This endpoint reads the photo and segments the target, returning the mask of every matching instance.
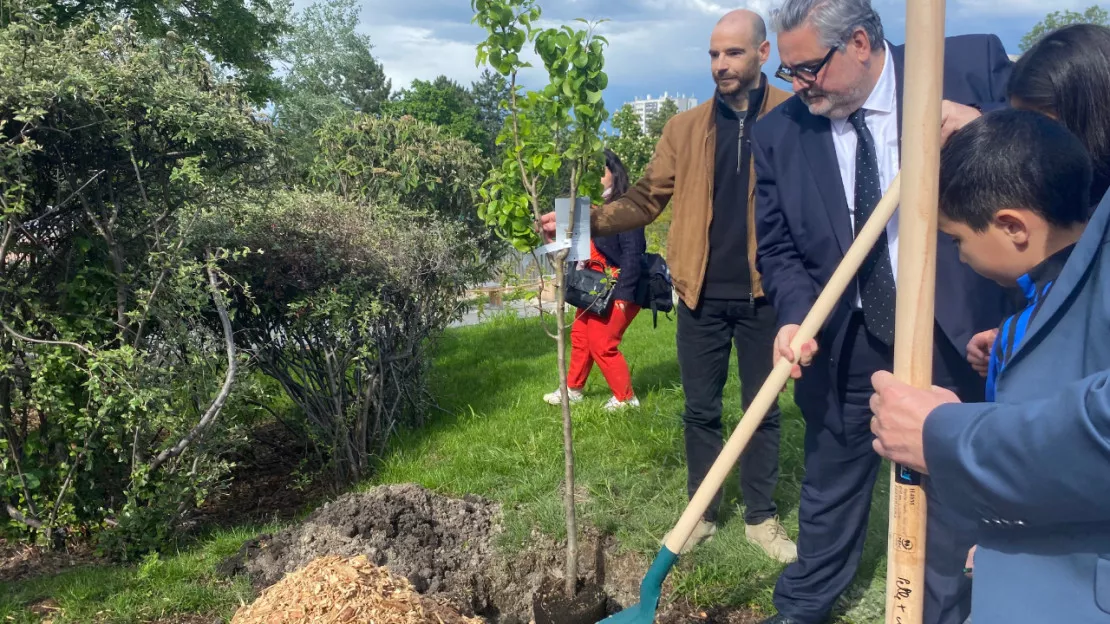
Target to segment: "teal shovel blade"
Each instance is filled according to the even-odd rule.
[[[640,588],[640,601],[633,605],[603,620],[602,624],[650,624],[654,622],[664,580],[673,566],[678,556],[663,545],[641,583]]]

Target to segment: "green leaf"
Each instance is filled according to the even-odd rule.
[[[595,104],[602,100],[602,93],[599,91],[589,91],[587,95],[587,102],[590,104]]]

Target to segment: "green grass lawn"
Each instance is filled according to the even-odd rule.
[[[541,396],[557,387],[555,347],[537,320],[503,316],[484,324],[452,331],[441,344],[433,386],[441,404],[452,415],[402,438],[385,460],[375,483],[417,482],[447,494],[482,494],[505,504],[508,529],[504,546],[509,549],[521,546],[533,525],[558,538],[565,535],[560,487],[563,467],[560,409],[542,403]],[[586,388],[586,399],[574,407],[577,489],[586,493],[579,515],[595,527],[614,533],[623,546],[650,557],[685,507],[685,474],[681,421],[683,398],[676,359],[675,323],[661,316],[658,327],[653,329],[650,314],[643,313],[628,330],[622,348],[630,364],[634,387],[643,406],[637,410],[612,415],[600,409],[610,392],[596,367]],[[682,558],[674,575],[676,591],[702,605],[746,606],[771,613],[771,592],[782,566],[745,541],[736,474],[726,483],[721,527],[714,541]],[[872,506],[872,525],[857,583],[844,598],[839,621],[858,623],[883,621],[887,504],[885,471]],[[798,498],[803,470],[803,420],[787,393],[780,400],[783,411],[780,482],[776,498],[782,520],[796,539]],[[740,418],[740,395],[735,358],[725,394],[726,435]]]
[[[562,502],[559,492],[562,476],[562,433],[559,409],[542,403],[541,395],[556,388],[555,347],[536,320],[503,316],[479,326],[450,330],[439,345],[432,387],[443,412],[433,412],[429,426],[402,435],[365,489],[383,483],[415,482],[450,495],[479,494],[504,504],[507,527],[503,549],[521,548],[533,526],[554,537],[564,536]],[[623,347],[642,408],[613,415],[599,409],[610,395],[600,374],[595,368],[583,402],[574,407],[575,431],[580,517],[592,525],[616,535],[623,547],[650,557],[685,506],[685,469],[680,418],[683,398],[675,355],[674,322],[661,316],[658,328],[652,327],[650,314],[642,314],[627,332]],[[229,618],[241,601],[251,600],[246,582],[221,580],[214,572],[215,565],[263,527],[245,527],[216,533],[173,556],[153,558],[138,566],[81,568],[54,577],[0,585],[0,621],[29,622],[39,619],[27,612],[26,605],[48,599],[65,614],[55,622],[142,622],[177,613],[198,613]],[[727,482],[721,529],[712,542],[683,557],[673,575],[676,592],[702,605],[747,606],[767,613],[771,608],[771,590],[782,567],[746,542],[738,506],[741,502],[735,475]],[[858,580],[843,601],[840,622],[862,623],[882,621],[886,530],[886,479],[883,471],[873,504],[871,529]],[[780,484],[777,495],[782,521],[796,538],[796,511],[801,477],[803,424],[797,408],[784,394]],[[725,414],[729,431],[739,418],[739,390],[734,363],[725,395]]]
[[[42,621],[35,612],[52,615],[54,622],[90,623],[95,622],[148,622],[178,614],[198,614],[230,618],[239,604],[252,600],[252,590],[244,577],[229,580],[218,578],[214,571],[219,562],[237,551],[245,540],[254,537],[266,527],[243,527],[212,534],[200,543],[173,556],[149,555],[142,563],[132,566],[94,566],[75,568],[52,577],[41,577],[0,585],[0,622],[28,623]]]

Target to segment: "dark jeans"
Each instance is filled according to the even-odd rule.
[[[882,462],[872,447],[870,398],[873,393],[871,374],[878,370],[892,370],[893,351],[864,329],[861,314],[856,314],[850,323],[841,353],[831,355],[839,360],[837,380],[844,431],[838,434],[825,425],[826,414],[806,414],[805,471],[799,505],[798,560],[783,571],[774,590],[774,604],[779,612],[802,624],[826,623],[838,598],[849,586],[858,570],[867,532],[873,489]],[[924,624],[961,624],[970,610],[970,580],[962,575],[962,565],[972,541],[974,526],[952,514],[937,495],[927,477],[923,480],[927,501],[926,562]],[[964,368],[959,355],[942,339],[934,350],[933,383],[959,392],[964,386],[948,372]]]
[[[741,386],[742,408],[746,411],[772,369],[773,343],[776,331],[776,316],[771,306],[762,297],[753,303],[746,300],[703,300],[695,311],[680,302],[677,317],[677,352],[685,398],[684,427],[688,474],[688,495],[693,495],[723,448],[722,411],[722,393],[727,380],[732,344],[736,346]],[[776,405],[766,416],[739,459],[741,490],[746,507],[745,523],[757,524],[775,515],[777,511],[773,498],[779,471],[780,411]],[[705,515],[707,521],[716,521],[722,496],[719,490]]]

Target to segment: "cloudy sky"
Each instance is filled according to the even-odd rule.
[[[578,17],[610,20],[599,28],[611,44],[606,51],[606,68],[610,81],[603,98],[611,112],[635,96],[684,93],[703,101],[713,93],[707,49],[709,32],[720,15],[733,8],[750,8],[766,16],[777,0],[540,0],[546,23],[567,23]],[[469,0],[362,0],[361,24],[395,89],[408,85],[414,78],[431,79],[442,74],[467,85],[482,72],[475,64],[475,46],[484,33],[470,21],[472,14]],[[947,35],[992,32],[1000,36],[1008,52],[1015,53],[1021,37],[1050,10],[1081,10],[1095,0],[947,0]],[[906,0],[872,0],[884,21],[887,36],[893,43],[904,43]],[[770,78],[779,62],[772,38],[772,57],[763,70]],[[524,78],[532,87],[541,77],[535,74]]]

